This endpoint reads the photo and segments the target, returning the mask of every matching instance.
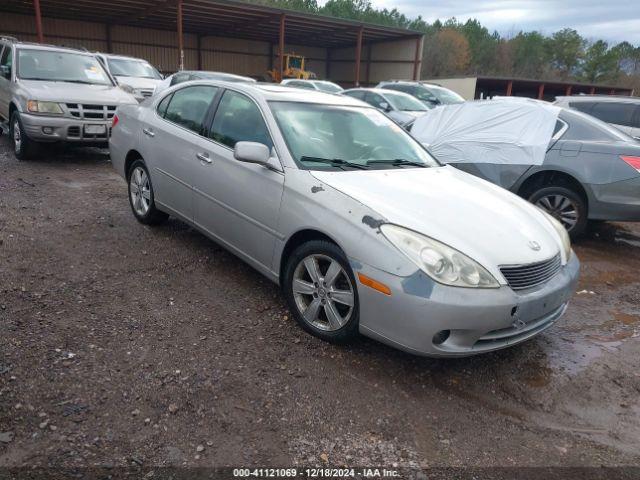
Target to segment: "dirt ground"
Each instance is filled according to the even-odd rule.
[[[462,466],[640,466],[640,224],[602,224],[574,248],[582,262],[581,284],[564,318],[553,328],[526,344],[497,353],[456,360],[437,360],[410,356],[364,338],[349,347],[328,345],[302,332],[293,322],[276,287],[231,254],[177,220],[151,229],[136,222],[128,207],[125,182],[115,174],[104,151],[83,149],[64,154],[50,152],[37,161],[16,162],[5,134],[0,142],[0,467],[35,466],[270,466],[316,465],[453,467]]]

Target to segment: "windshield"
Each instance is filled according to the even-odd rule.
[[[133,59],[124,59],[108,58],[109,71],[115,76],[144,78],[155,79],[163,79],[159,73],[155,68],[145,61]]]
[[[430,87],[432,94],[436,96],[439,101],[443,104],[457,104],[462,103],[465,101],[463,97],[452,91],[448,89],[440,87]]]
[[[403,111],[428,111],[429,109],[421,102],[414,97],[409,95],[400,93],[392,92],[385,92],[384,95],[387,100],[395,109]]]
[[[17,73],[19,78],[25,80],[57,81],[63,82],[103,85],[112,85],[111,81],[104,70],[94,56],[51,50],[19,49],[18,54],[18,69]]]
[[[316,170],[333,170],[432,167],[439,165],[419,143],[394,122],[377,110],[367,107],[354,107],[288,102],[270,102],[271,108],[291,154],[300,168]]]
[[[336,84],[331,82],[320,81],[316,81],[318,82],[315,82],[316,87],[321,91],[331,93],[338,93],[343,91],[343,88]]]

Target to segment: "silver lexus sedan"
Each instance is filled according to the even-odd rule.
[[[454,168],[440,165],[416,140],[375,108],[345,97],[272,85],[228,83],[208,80],[180,84],[141,105],[122,106],[114,118],[110,149],[113,166],[126,179],[132,212],[142,224],[157,224],[172,215],[190,224],[280,285],[296,321],[307,331],[327,341],[346,341],[361,333],[409,352],[434,356],[463,356],[499,349],[527,340],[553,325],[563,314],[577,282],[579,265],[564,228],[553,218],[514,194]]]

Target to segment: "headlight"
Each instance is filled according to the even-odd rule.
[[[64,113],[62,109],[58,103],[54,102],[45,102],[34,100],[29,100],[27,103],[27,110],[32,113],[39,113],[48,114],[59,115]]]
[[[384,236],[423,271],[437,282],[451,286],[479,288],[498,288],[499,284],[493,276],[483,267],[475,261],[458,251],[440,242],[407,229],[391,224],[384,224],[380,228]]]
[[[136,94],[136,90],[132,87],[128,85],[124,84],[119,84],[119,87],[124,91],[127,93],[134,95]]]
[[[572,250],[571,247],[571,243],[569,235],[565,227],[555,218],[542,209],[539,210],[542,212],[553,226],[556,231],[561,239],[565,263],[570,259]]]

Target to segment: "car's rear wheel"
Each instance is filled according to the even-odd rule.
[[[19,160],[26,160],[34,157],[38,149],[38,144],[27,136],[24,129],[20,115],[18,111],[14,111],[11,116],[10,125],[10,135],[14,150],[15,157]]]
[[[303,329],[326,341],[344,342],[352,339],[358,335],[359,312],[359,302],[355,278],[346,257],[339,247],[330,242],[322,240],[314,240],[297,247],[288,259],[283,278],[283,288],[286,299],[294,317]]]
[[[146,165],[140,158],[131,165],[128,175],[128,184],[129,200],[132,211],[137,220],[144,224],[152,225],[161,223],[168,218],[168,214],[157,209],[155,204],[153,187],[151,181]]]
[[[560,222],[565,227],[572,238],[580,236],[585,230],[587,223],[587,208],[586,203],[580,194],[569,188],[562,186],[549,186],[536,191],[529,197],[529,201],[541,208]]]

